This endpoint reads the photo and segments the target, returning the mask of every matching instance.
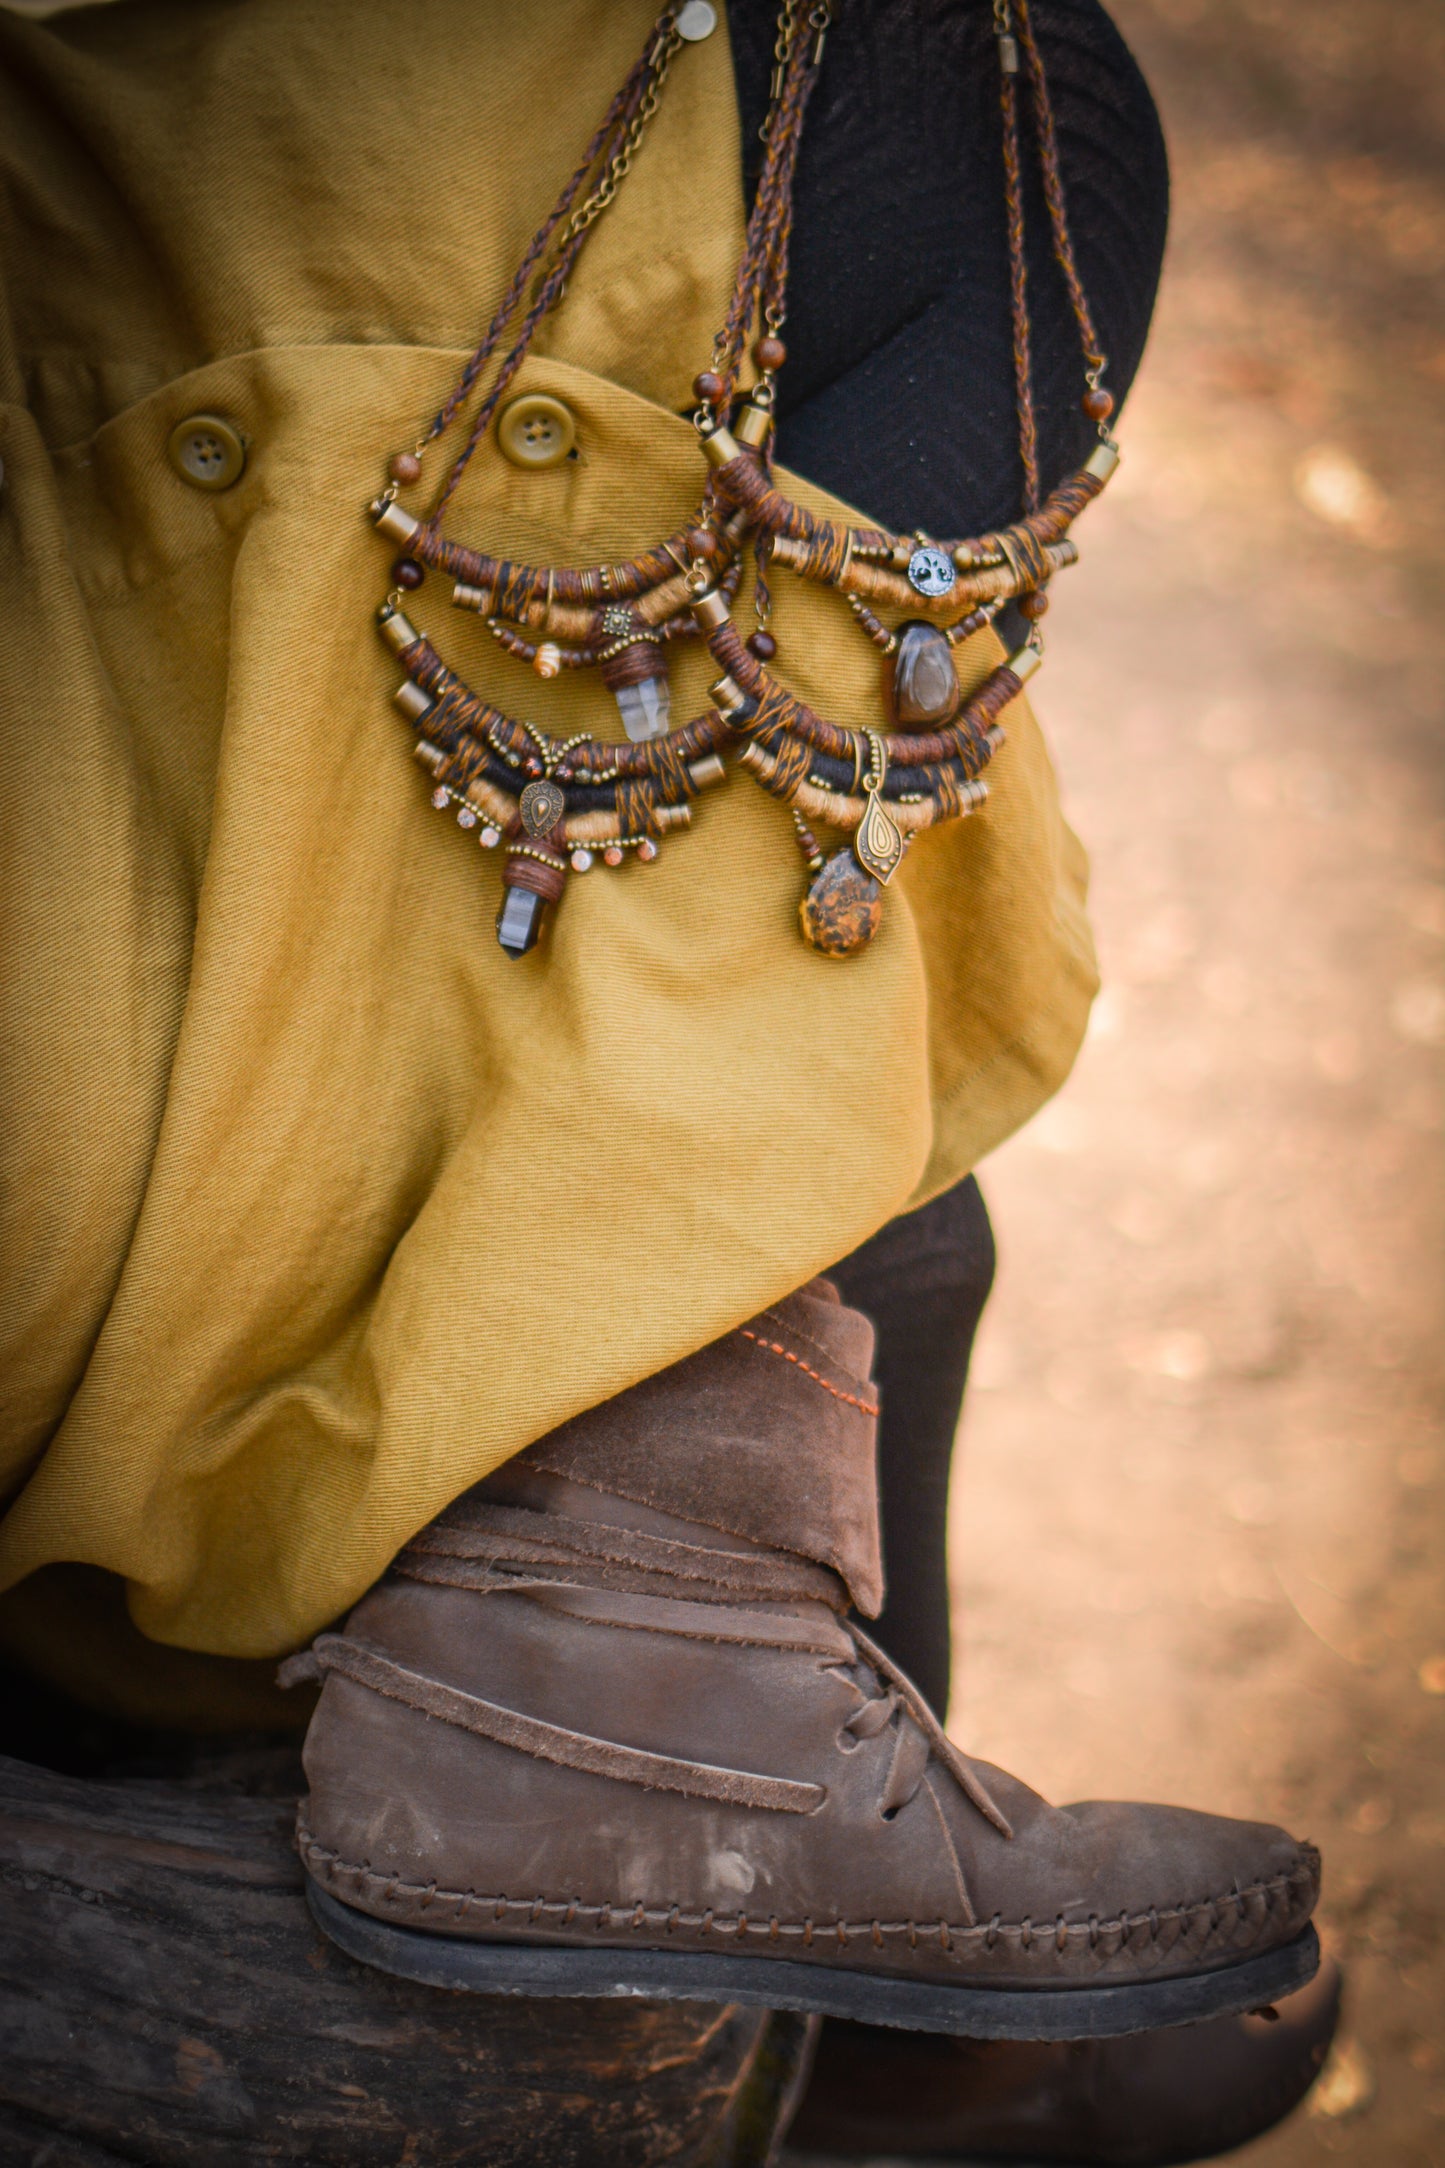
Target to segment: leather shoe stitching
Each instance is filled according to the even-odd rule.
[[[628,1907],[577,1899],[477,1898],[473,1892],[439,1891],[435,1882],[421,1885],[378,1874],[364,1864],[349,1862],[323,1845],[304,1824],[298,1824],[297,1843],[303,1862],[327,1880],[349,1879],[358,1893],[366,1889],[395,1904],[395,1891],[427,1908],[436,1901],[491,1907],[497,1924],[509,1909],[527,1913],[529,1925],[546,1912],[563,1912],[566,1925],[579,1913],[594,1912],[594,1931],[606,1931],[616,1910],[630,1911],[633,1928],[641,1922],[669,1932],[692,1929],[704,1934],[757,1935],[769,1940],[797,1937],[809,1948],[817,1936],[815,1921],[780,1921],[749,1927],[746,1914],[722,1920],[711,1907],[700,1915],[686,1912],[675,1902],[654,1906],[637,1899]],[[1030,1920],[1005,1924],[997,1914],[985,1927],[937,1921],[834,1921],[830,1928],[844,1949],[852,1935],[903,1938],[915,1949],[921,1936],[935,1938],[946,1952],[957,1942],[993,1949],[999,1940],[1017,1940],[1021,1950],[1063,1954],[1055,1934],[1039,1938]],[[1210,1918],[1210,1929],[1198,1950],[1219,1938],[1217,1899],[1209,1898],[1114,1920],[1067,1923],[1065,1949],[1077,1941],[1082,1954],[1117,1929],[1122,1950],[1140,1928],[1153,1943],[1161,1928]],[[1252,1942],[1278,1903],[1287,1917],[1294,1912],[1296,1891],[1309,1899],[1299,1916],[1306,1919],[1313,1904],[1316,1879],[1305,1864],[1299,1869],[1250,1886],[1241,1895],[1259,1894],[1264,1900],[1264,1916],[1257,1922],[1245,1921]]]

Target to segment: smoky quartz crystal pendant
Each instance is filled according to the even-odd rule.
[[[496,922],[497,939],[504,952],[512,957],[519,957],[529,952],[536,944],[541,932],[547,903],[542,896],[519,887],[506,887]]]
[[[649,634],[631,607],[612,605],[602,612],[602,630],[619,644],[602,660],[601,677],[615,698],[629,741],[642,742],[666,735],[670,727],[670,698],[665,657],[661,643]]]
[[[951,720],[960,703],[961,691],[949,642],[943,632],[930,623],[914,620],[899,627],[897,651],[891,660],[886,687],[889,719],[896,727],[941,726]]]

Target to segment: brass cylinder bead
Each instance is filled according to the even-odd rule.
[[[802,539],[782,534],[772,537],[770,556],[773,562],[791,569],[798,569],[808,562],[811,545]]]
[[[433,774],[438,774],[445,764],[447,756],[437,746],[422,738],[414,747],[414,757]]]
[[[710,697],[714,705],[725,720],[743,719],[755,704],[730,675],[724,675],[710,687]]]
[[[726,779],[726,766],[716,753],[709,753],[689,763],[687,769],[688,774],[695,787],[700,790],[723,783]]]
[[[1040,667],[1043,659],[1039,649],[1026,645],[1008,658],[1007,666],[1021,682],[1027,681]]]
[[[692,819],[692,808],[687,802],[674,804],[659,804],[653,810],[650,823],[654,828],[664,832],[689,826]]]
[[[741,455],[741,449],[737,440],[727,428],[720,426],[703,437],[702,441],[705,457],[712,466],[721,468]]]
[[[773,428],[773,416],[771,408],[748,401],[743,406],[735,424],[733,434],[737,443],[751,449],[762,450]]]
[[[384,605],[378,613],[378,628],[383,638],[395,651],[400,652],[416,643],[420,637],[416,629],[400,611],[389,605]]]
[[[492,594],[489,590],[462,582],[456,582],[451,597],[453,606],[488,614],[492,606]]]
[[[393,703],[410,722],[418,723],[428,714],[435,704],[434,699],[410,679],[405,679],[393,695]]]
[[[409,543],[419,531],[420,523],[397,502],[378,498],[370,508],[377,530],[389,539],[402,544]]]
[[[694,598],[692,604],[693,615],[700,628],[705,634],[717,630],[729,622],[730,614],[727,601],[717,589],[713,588]]]
[[[1091,453],[1082,470],[1102,484],[1107,482],[1120,463],[1121,453],[1116,445],[1100,442]]]

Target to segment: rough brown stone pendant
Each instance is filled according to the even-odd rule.
[[[882,884],[860,864],[851,847],[845,847],[833,854],[815,877],[798,909],[802,931],[809,944],[824,955],[845,956],[857,953],[870,942],[881,920],[883,905]]]
[[[898,628],[898,646],[886,675],[886,699],[890,722],[896,727],[939,726],[951,720],[960,704],[961,692],[951,647],[943,631],[930,623],[913,620]]]

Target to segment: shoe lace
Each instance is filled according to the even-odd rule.
[[[968,1799],[1005,1838],[1012,1839],[1013,1828],[969,1762],[948,1737],[924,1695],[872,1638],[850,1619],[847,1629],[867,1666],[886,1682],[882,1694],[867,1697],[843,1727],[859,1739],[876,1736],[902,1711],[913,1722],[932,1754],[948,1771]],[[885,1783],[880,1811],[889,1816],[914,1795],[927,1767],[927,1754],[910,1760],[900,1741]]]

